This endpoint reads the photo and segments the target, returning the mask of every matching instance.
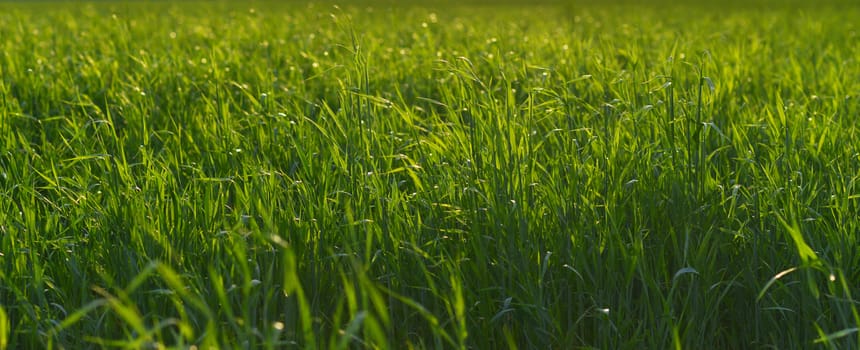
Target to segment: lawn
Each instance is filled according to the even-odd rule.
[[[325,2],[0,2],[0,349],[417,348],[649,349],[858,348],[860,341],[860,7],[854,1],[785,2],[754,0],[723,5],[622,0],[597,2],[399,4],[368,1],[337,5]]]

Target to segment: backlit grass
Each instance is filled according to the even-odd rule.
[[[727,7],[636,3],[515,5],[379,5],[182,3],[0,4],[0,349],[55,348],[571,348],[630,349],[855,348],[860,340],[857,295],[860,291],[860,136],[856,120],[860,115],[860,10],[850,2],[798,7],[762,2]]]

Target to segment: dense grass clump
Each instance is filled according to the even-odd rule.
[[[860,136],[857,119],[860,114],[860,10],[848,2],[833,1],[816,7],[774,7],[762,2],[738,7],[601,4],[407,6],[190,3],[0,4],[0,348],[480,348],[731,349],[754,348],[853,348],[860,342],[860,241]]]

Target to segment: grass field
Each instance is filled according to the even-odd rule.
[[[789,4],[759,0],[729,6],[652,4],[630,1],[598,4],[487,5],[333,5],[321,3],[0,3],[0,349],[163,348],[428,348],[643,349],[860,348],[860,6],[848,0]]]

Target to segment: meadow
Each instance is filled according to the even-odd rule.
[[[852,1],[786,2],[754,0],[722,6],[628,1],[588,3],[423,4],[266,2],[0,3],[0,349],[158,349],[425,348],[643,349],[860,348],[860,23],[860,8]]]

